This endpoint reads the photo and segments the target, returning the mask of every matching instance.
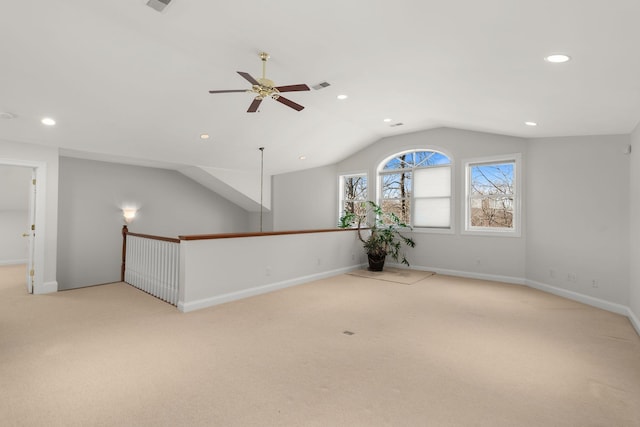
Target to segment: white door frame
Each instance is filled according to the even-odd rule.
[[[33,169],[36,181],[35,188],[36,193],[34,206],[29,209],[35,209],[35,220],[34,218],[35,230],[34,237],[32,238],[33,246],[29,251],[29,265],[32,265],[34,270],[33,282],[33,289],[28,281],[27,287],[34,293],[40,293],[44,291],[43,287],[45,258],[45,238],[46,206],[46,163],[28,160],[0,158],[0,165],[28,167]]]

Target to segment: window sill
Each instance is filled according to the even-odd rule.
[[[419,227],[414,227],[412,231],[413,233],[420,234],[455,234],[455,230],[452,228],[439,228]]]
[[[517,238],[521,237],[521,232],[518,230],[505,230],[503,231],[495,229],[489,229],[485,230],[477,229],[473,229],[471,230],[462,230],[461,233],[463,235],[479,236],[492,237],[513,237]]]

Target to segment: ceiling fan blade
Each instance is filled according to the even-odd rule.
[[[248,73],[244,72],[238,71],[236,72],[248,81],[253,85],[259,85],[259,82]]]
[[[254,113],[252,112],[257,112],[258,109],[262,101],[262,99],[256,97],[251,104],[248,109],[247,112]]]
[[[217,93],[230,93],[241,92],[245,92],[248,90],[244,89],[246,90],[212,90],[208,92],[213,94]]]
[[[299,111],[303,110],[305,107],[294,102],[288,99],[281,96],[278,96],[275,100],[296,110]]]
[[[308,91],[311,89],[305,84],[298,84],[296,85],[291,85],[275,87],[279,92],[285,92],[304,91]]]

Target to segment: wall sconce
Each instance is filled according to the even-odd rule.
[[[122,208],[124,219],[127,224],[130,224],[135,217],[136,215],[137,210],[134,208]]]

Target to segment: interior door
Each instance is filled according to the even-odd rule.
[[[23,235],[28,238],[28,259],[26,283],[27,283],[27,290],[29,293],[33,293],[34,276],[35,272],[34,257],[35,235],[36,237],[35,223],[36,201],[36,169],[33,167],[29,195],[29,221],[27,225],[28,229]]]

